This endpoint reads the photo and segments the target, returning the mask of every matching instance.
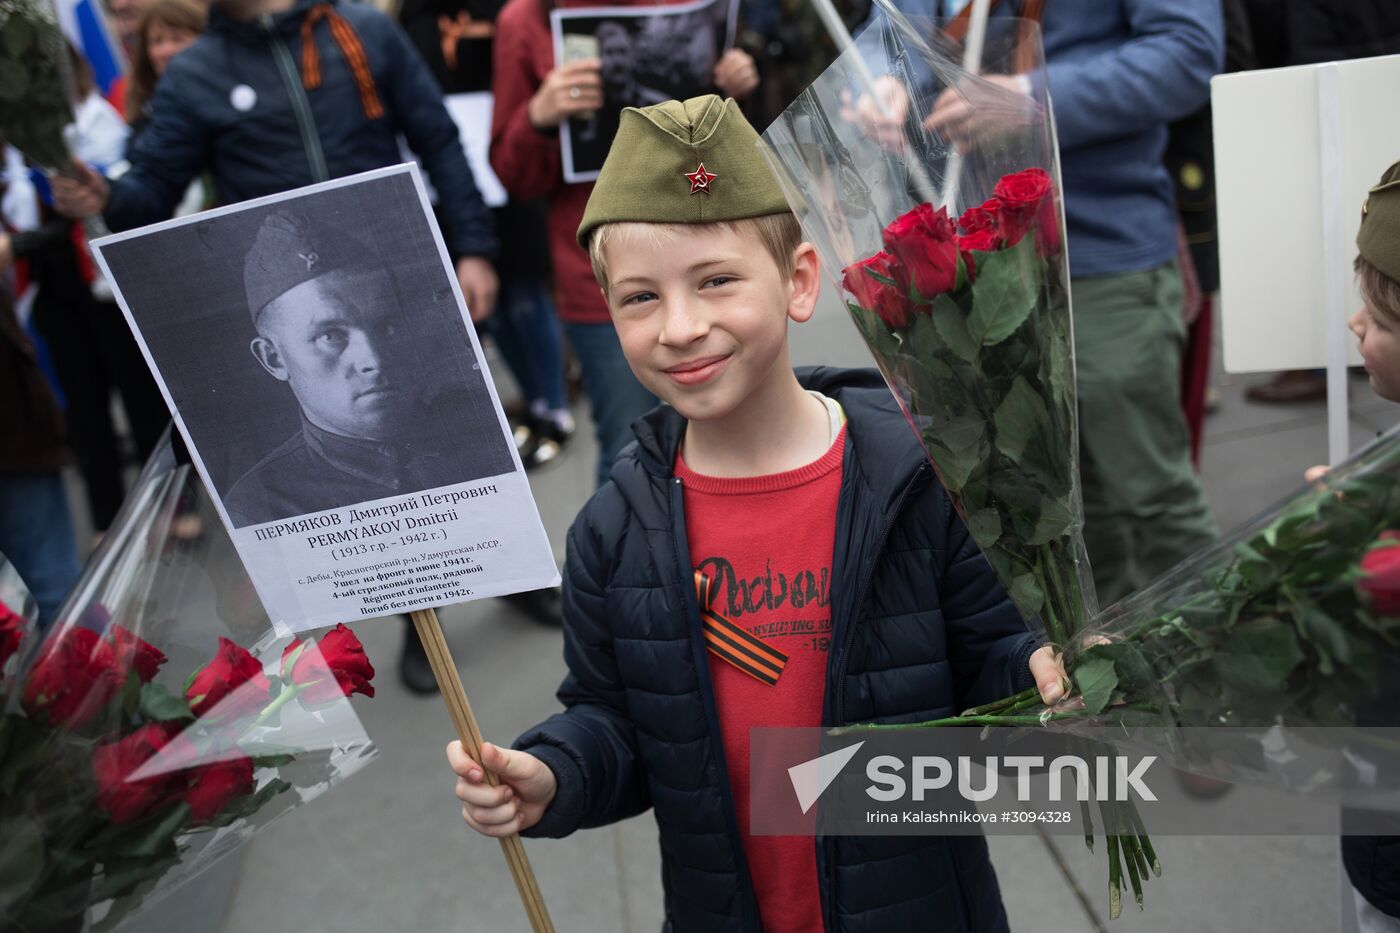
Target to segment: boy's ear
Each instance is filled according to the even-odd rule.
[[[794,250],[788,311],[789,318],[798,323],[804,323],[813,316],[820,291],[820,263],[815,249],[811,243],[803,242]]]

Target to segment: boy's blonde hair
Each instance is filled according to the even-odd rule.
[[[1383,317],[1392,325],[1400,327],[1400,283],[1391,278],[1359,254],[1354,263],[1354,269],[1357,274],[1361,296],[1370,311]]]
[[[608,290],[608,274],[604,248],[609,241],[624,241],[639,236],[649,236],[654,242],[673,239],[679,233],[705,227],[740,233],[752,233],[762,244],[777,266],[784,281],[790,280],[794,271],[794,253],[803,240],[801,228],[793,213],[785,212],[744,219],[699,224],[687,223],[616,222],[604,224],[594,230],[589,240],[589,257],[596,281],[606,294]]]

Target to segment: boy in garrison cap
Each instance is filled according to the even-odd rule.
[[[278,212],[263,220],[244,264],[245,290],[257,335],[249,344],[253,356],[269,376],[288,384],[301,409],[302,429],[258,462],[232,486],[223,501],[233,524],[240,527],[510,472],[514,467],[481,379],[447,379],[447,385],[430,385],[421,375],[425,348],[419,335],[432,324],[402,308],[395,279],[376,254],[353,237],[330,227],[313,227],[302,214]]]
[[[1357,240],[1358,254],[1353,264],[1359,281],[1362,305],[1349,319],[1348,325],[1359,341],[1359,349],[1374,392],[1387,400],[1400,402],[1400,161],[1389,167],[1366,200]],[[1400,931],[1400,835],[1380,836],[1344,835],[1342,842],[1343,861],[1352,884],[1359,928],[1365,933]],[[1396,726],[1396,710],[1400,705],[1400,688],[1391,681],[1370,709],[1362,712],[1366,725]],[[1343,824],[1356,820],[1372,832],[1383,827],[1400,832],[1394,816],[1343,810]],[[1316,478],[1325,468],[1309,470],[1309,479]]]
[[[820,288],[818,263],[737,105],[712,96],[625,111],[579,230],[630,365],[641,382],[667,403],[634,424],[635,439],[570,529],[564,587],[565,679],[557,694],[566,709],[518,738],[512,750],[487,743],[478,763],[455,742],[447,748],[466,822],[485,835],[561,836],[656,809],[668,930],[1006,930],[1006,917],[982,837],[764,837],[751,833],[749,730],[928,720],[1039,684],[1047,703],[1059,699],[1063,672],[1047,648],[1039,648],[950,504],[886,387],[874,371],[791,370],[786,327],[811,317]]]

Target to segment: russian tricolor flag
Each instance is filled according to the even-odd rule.
[[[55,0],[57,18],[66,37],[91,65],[96,85],[101,93],[120,110],[123,80],[127,66],[122,48],[106,19],[98,0]]]

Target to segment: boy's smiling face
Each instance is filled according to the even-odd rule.
[[[749,229],[700,225],[640,232],[634,227],[605,243],[608,274],[606,297],[625,357],[641,383],[689,420],[721,419],[742,411],[745,401],[763,392],[776,379],[788,374],[787,322],[810,319],[818,291],[816,254],[808,243],[797,247],[793,276],[787,279],[756,233]]]
[[[1359,351],[1365,365],[1373,392],[1388,400],[1400,403],[1400,324],[1387,315],[1372,310],[1367,304],[1363,303],[1362,307],[1352,315],[1347,324],[1359,342]]]

